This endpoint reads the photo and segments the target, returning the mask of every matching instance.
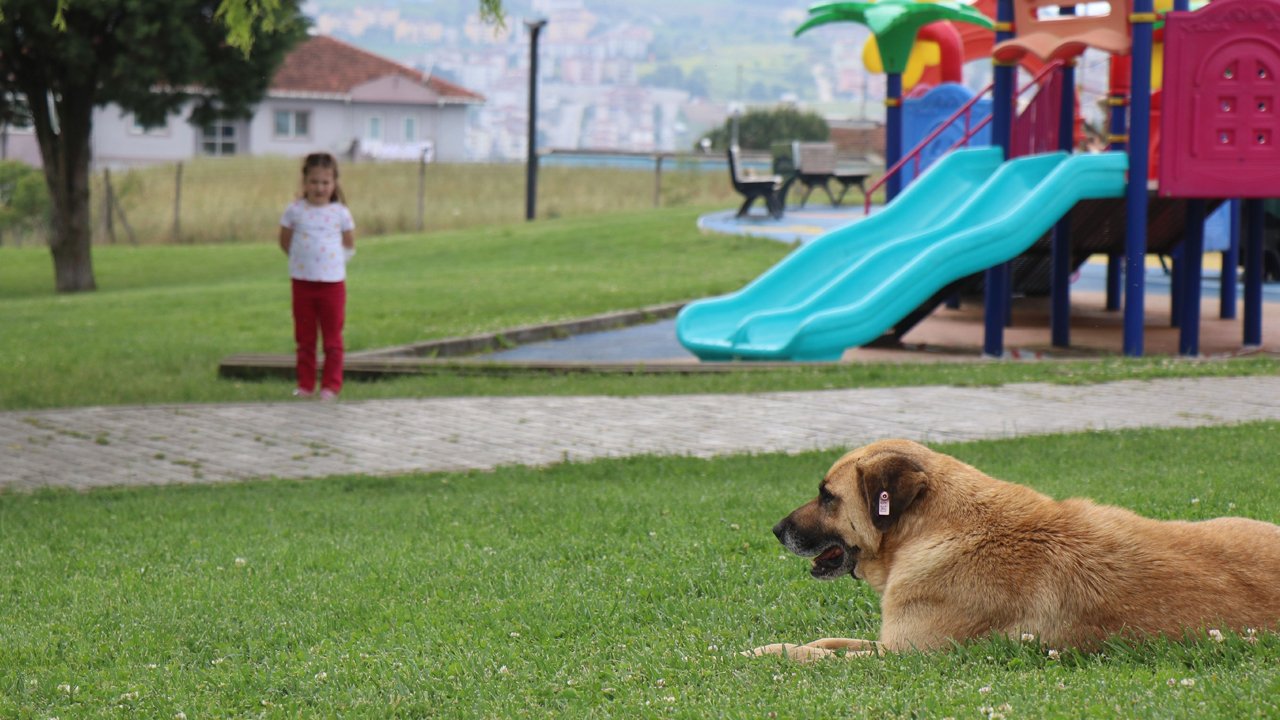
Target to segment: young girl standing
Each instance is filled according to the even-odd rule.
[[[315,393],[317,361],[316,357],[317,329],[322,339],[324,361],[320,387],[320,399],[331,400],[339,395],[343,382],[343,328],[345,320],[346,291],[345,287],[346,263],[354,254],[354,221],[338,183],[338,167],[335,158],[328,153],[314,153],[306,156],[302,168],[302,197],[286,207],[280,222],[279,244],[288,256],[292,286],[292,305],[296,346],[297,397],[310,397]]]

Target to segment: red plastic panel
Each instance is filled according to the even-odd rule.
[[[1217,0],[1195,12],[1170,12],[1166,19],[1159,193],[1166,197],[1198,198],[1231,197],[1260,198],[1280,197],[1280,39],[1280,0]]]

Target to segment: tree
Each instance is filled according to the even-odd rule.
[[[743,149],[769,150],[775,142],[806,141],[826,141],[829,137],[829,125],[819,114],[811,111],[802,111],[790,106],[782,106],[775,108],[751,108],[738,119],[738,143]],[[712,142],[712,146],[719,149],[727,147],[731,141],[733,118],[729,118],[723,126],[712,131],[708,135]]]
[[[39,144],[54,216],[50,245],[58,292],[86,291],[95,289],[90,246],[89,199],[90,138],[93,108],[113,102],[148,126],[162,124],[169,114],[190,105],[189,121],[202,126],[217,118],[245,116],[262,95],[287,50],[305,35],[306,23],[295,0],[232,0],[255,8],[251,26],[244,32],[242,16],[227,16],[217,0],[168,0],[159,3],[130,0],[4,0],[0,8],[0,115],[27,113]],[[242,24],[229,28],[224,17]]]

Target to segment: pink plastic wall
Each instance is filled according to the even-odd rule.
[[[1280,0],[1215,0],[1196,12],[1170,12],[1166,20],[1159,181],[1160,196],[1189,198],[1280,198],[1280,66]]]

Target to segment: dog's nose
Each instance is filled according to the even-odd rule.
[[[785,518],[778,522],[772,529],[772,531],[779,541],[785,543],[785,539],[789,526],[789,518]]]

